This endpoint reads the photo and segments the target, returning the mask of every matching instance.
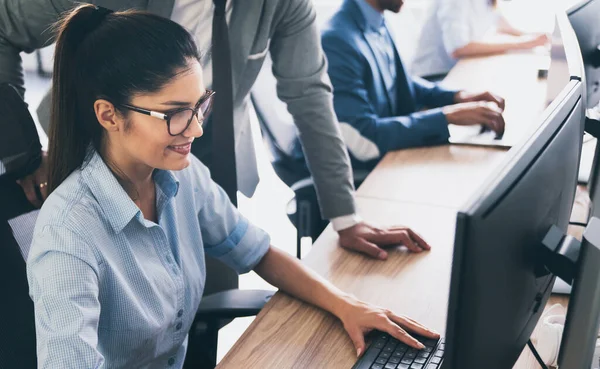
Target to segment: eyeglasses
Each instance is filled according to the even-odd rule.
[[[163,113],[149,110],[126,104],[118,104],[127,109],[143,114],[152,116],[166,121],[169,135],[173,136],[177,136],[187,130],[195,116],[200,124],[202,125],[209,115],[212,110],[215,92],[207,89],[205,94],[197,103],[194,108],[182,108],[171,111],[167,113]]]

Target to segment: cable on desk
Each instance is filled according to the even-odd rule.
[[[545,364],[541,358],[539,354],[535,348],[531,340],[528,340],[527,344],[530,349],[538,362],[542,368],[543,369],[550,369]]]

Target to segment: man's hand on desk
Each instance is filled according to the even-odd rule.
[[[385,332],[412,347],[419,349],[424,349],[423,344],[411,336],[408,332],[412,332],[422,336],[434,339],[438,339],[440,335],[417,322],[407,317],[398,315],[391,311],[371,305],[355,299],[349,299],[343,310],[338,315],[351,339],[357,351],[357,356],[360,356],[365,350],[365,346],[364,335],[374,329]]]
[[[48,183],[47,164],[48,160],[46,151],[42,151],[42,158],[40,166],[31,174],[17,181],[17,182],[22,188],[29,202],[37,208],[40,208],[43,202],[48,196]]]
[[[499,136],[503,135],[505,128],[505,122],[502,115],[502,111],[495,102],[476,101],[474,102],[465,102],[446,106],[442,108],[442,110],[447,119],[448,123],[463,126],[482,125],[492,130]]]
[[[501,97],[494,94],[488,91],[482,92],[476,92],[476,93],[464,91],[460,91],[455,94],[454,99],[454,103],[461,103],[482,101],[493,102],[504,112],[505,106],[505,100]]]
[[[362,222],[353,226],[339,231],[339,242],[342,247],[359,252],[378,259],[385,260],[389,254],[381,247],[403,244],[411,251],[416,252],[420,252],[431,248],[423,238],[411,229],[406,227],[394,227],[386,229],[378,228]]]

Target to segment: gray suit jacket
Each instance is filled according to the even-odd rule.
[[[252,195],[259,180],[250,130],[249,111],[249,92],[268,52],[273,60],[273,72],[278,81],[277,88],[279,98],[287,104],[298,128],[305,153],[318,193],[323,216],[328,219],[353,213],[355,209],[349,160],[333,109],[331,87],[327,74],[327,67],[315,21],[316,15],[311,0],[235,0],[229,27],[234,90],[236,155],[239,189],[246,195]],[[20,51],[31,52],[53,42],[53,36],[47,28],[58,19],[59,14],[73,7],[76,3],[71,0],[0,0],[0,82],[11,82],[23,91],[24,81],[20,55]],[[92,0],[94,4],[115,10],[121,10],[133,8],[145,10],[170,18],[175,0]]]

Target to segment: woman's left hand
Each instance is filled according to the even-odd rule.
[[[398,315],[389,310],[374,306],[351,297],[346,299],[344,305],[339,312],[338,317],[342,322],[345,329],[353,342],[359,357],[365,350],[365,344],[364,335],[375,329],[388,333],[393,337],[408,345],[417,349],[423,349],[424,345],[409,334],[411,332],[428,338],[437,339],[441,336],[438,333],[425,327],[419,323],[405,316]]]

